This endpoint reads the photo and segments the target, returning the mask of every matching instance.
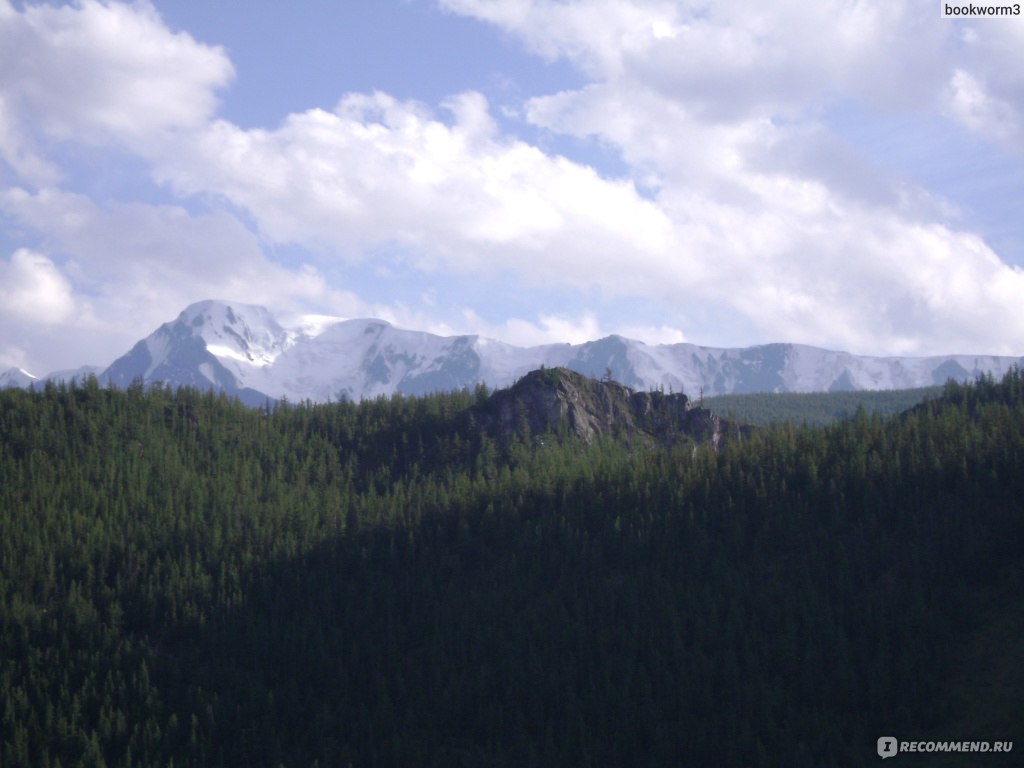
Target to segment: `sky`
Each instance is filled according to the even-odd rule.
[[[720,348],[789,341],[869,355],[1024,354],[1024,18],[949,19],[934,0],[677,0],[296,0],[35,3],[0,0],[0,370],[17,365],[38,375],[88,364],[104,367],[191,303],[210,298],[264,305],[284,320],[307,313],[382,318],[399,326],[442,334],[475,333],[521,345],[595,339],[613,333],[651,343],[687,342]]]

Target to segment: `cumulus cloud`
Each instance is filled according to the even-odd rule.
[[[208,121],[217,104],[216,90],[227,84],[233,75],[232,65],[223,50],[198,43],[186,33],[169,31],[148,1],[131,5],[85,0],[66,6],[29,5],[20,13],[6,0],[0,0],[0,93],[10,120],[32,123],[43,136],[52,140],[146,142],[158,131],[195,127]]]
[[[1024,47],[1024,23],[1018,20],[978,20],[963,23],[960,32],[960,58],[949,79],[944,93],[947,112],[977,134],[1001,142],[1005,148],[1018,154],[1024,153],[1024,61],[1019,53]]]
[[[1023,288],[1021,271],[1004,263],[979,237],[952,227],[946,206],[900,178],[886,175],[832,133],[824,115],[829,104],[853,101],[883,114],[948,113],[974,131],[1009,143],[1019,133],[1021,60],[1008,40],[1020,35],[1020,25],[986,26],[964,45],[959,26],[941,18],[932,5],[919,2],[864,3],[648,2],[585,2],[442,0],[447,9],[501,26],[544,56],[571,60],[593,79],[585,88],[529,98],[524,111],[531,122],[553,132],[600,139],[618,150],[671,223],[671,268],[659,273],[661,289],[649,293],[670,307],[669,293],[687,306],[687,334],[704,339],[720,339],[724,307],[760,340],[784,339],[844,347],[858,352],[936,353],[955,348],[1021,353],[1024,332],[1013,291]]]
[[[548,0],[523,0],[510,3],[493,0],[440,0],[444,8],[498,25],[521,38],[530,48],[549,58],[568,58],[598,81],[632,78],[668,97],[687,100],[688,104],[719,117],[760,109],[802,108],[824,92],[851,91],[880,103],[920,103],[923,82],[935,90],[943,84],[942,50],[953,28],[922,2],[903,1],[854,3],[832,0],[811,4],[797,0],[781,0],[769,4],[748,0],[727,0],[723,2],[662,2],[658,0],[614,0],[555,2]]]
[[[74,309],[70,283],[51,259],[40,253],[25,249],[19,249],[13,253],[9,259],[0,263],[0,312],[15,319],[47,325],[60,323],[68,318]]]
[[[57,183],[62,180],[63,175],[58,167],[49,161],[39,152],[32,137],[26,134],[17,117],[8,105],[8,98],[0,91],[0,160],[13,170],[14,174],[28,183],[40,186]]]
[[[579,285],[599,284],[611,292],[650,277],[670,243],[671,223],[662,210],[641,196],[631,181],[603,179],[592,169],[499,134],[483,95],[467,92],[447,102],[448,122],[421,106],[378,93],[346,96],[332,112],[316,110],[290,116],[278,131],[246,130],[222,121],[158,168],[158,175],[182,194],[215,192],[252,214],[263,236],[274,242],[295,242],[357,259],[373,244],[391,242],[406,246],[416,268],[485,271],[509,267],[536,280],[560,280]],[[649,271],[637,273],[637,260],[645,262]]]
[[[976,77],[965,71],[957,69],[950,81],[948,92],[948,110],[957,119],[974,132],[997,139],[1011,146],[1019,138],[1024,136],[1017,112],[1011,104],[992,94]]]

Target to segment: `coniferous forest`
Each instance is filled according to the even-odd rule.
[[[706,408],[727,418],[749,424],[762,426],[785,422],[822,426],[852,417],[859,410],[886,416],[892,416],[909,409],[924,400],[941,394],[942,386],[896,390],[860,390],[856,391],[731,394],[706,397],[702,403]]]
[[[95,382],[0,394],[0,766],[20,766],[820,766],[877,764],[876,738],[1017,740],[1010,756],[978,755],[977,765],[1017,765],[1024,747],[1024,560],[1024,374],[1015,370],[1003,380],[947,385],[936,398],[891,418],[859,412],[828,427],[774,425],[724,445],[641,446],[604,437],[585,446],[566,432],[498,439],[461,415],[488,396],[486,390],[354,403],[288,404],[254,410],[215,393],[137,385],[116,391]],[[898,756],[899,765],[961,765],[936,756]]]

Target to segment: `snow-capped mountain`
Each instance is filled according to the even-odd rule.
[[[4,389],[14,387],[27,387],[39,381],[37,377],[26,371],[17,367],[12,367],[0,373],[0,389]]]
[[[50,381],[57,383],[75,380],[81,382],[89,376],[100,377],[104,371],[103,367],[86,365],[78,368],[61,370],[50,373],[40,378],[20,368],[14,367],[0,373],[0,389],[15,387],[26,388],[32,386],[40,387]]]
[[[704,347],[691,344],[649,345],[615,335],[578,345],[556,344],[522,348],[474,335],[444,337],[424,332],[399,329],[381,320],[306,316],[284,326],[264,307],[217,301],[205,301],[192,305],[137,344],[101,374],[100,379],[124,387],[137,379],[220,389],[254,405],[285,398],[293,402],[368,398],[395,393],[414,395],[474,386],[482,382],[493,388],[507,386],[535,368],[563,366],[595,378],[607,375],[637,390],[660,389],[696,395],[754,392],[799,392],[869,389],[900,389],[944,383],[948,379],[968,379],[987,372],[999,377],[1024,358],[962,355],[911,358],[858,356],[794,344],[773,344],[734,349]],[[14,385],[27,386],[14,372],[2,374]]]
[[[264,307],[207,300],[189,306],[172,322],[163,325],[114,362],[100,377],[122,388],[139,378],[147,382],[161,381],[180,386],[213,387],[252,403],[264,403],[269,395],[266,370],[298,337],[282,328]],[[260,389],[253,388],[252,383],[263,385]]]

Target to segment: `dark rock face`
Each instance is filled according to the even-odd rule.
[[[526,375],[510,388],[496,392],[483,404],[474,408],[473,416],[480,425],[504,438],[568,430],[587,445],[598,435],[607,435],[637,443],[671,445],[686,439],[718,446],[724,440],[741,438],[751,430],[720,419],[717,415],[696,406],[683,394],[666,394],[662,392],[637,392],[614,381],[589,378],[567,368],[538,369]]]

